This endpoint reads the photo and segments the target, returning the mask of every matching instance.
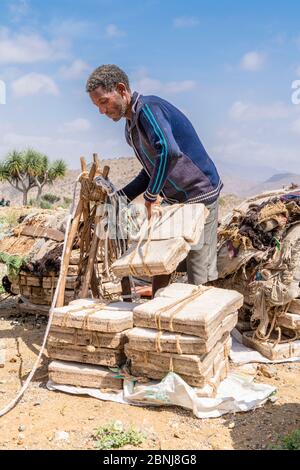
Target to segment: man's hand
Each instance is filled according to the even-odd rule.
[[[151,219],[153,207],[158,206],[161,204],[161,200],[163,199],[158,196],[157,200],[154,202],[150,202],[145,200],[145,205],[147,212],[147,216],[148,222]]]

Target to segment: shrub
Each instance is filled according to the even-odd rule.
[[[300,450],[300,429],[298,429],[285,436],[281,436],[278,444],[270,446],[269,449],[276,450]]]
[[[128,445],[138,446],[146,439],[146,435],[132,427],[128,429],[124,429],[123,424],[119,421],[113,421],[101,427],[97,430],[93,436],[97,440],[96,447],[100,450],[106,450],[118,448]]]
[[[55,195],[50,193],[46,193],[46,194],[42,196],[42,200],[49,202],[51,204],[55,204],[55,203],[60,201],[60,197],[59,197]]]
[[[40,206],[38,206],[42,209],[50,209],[52,208],[52,204],[50,202],[42,200],[40,203]]]

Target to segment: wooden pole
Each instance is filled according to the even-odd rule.
[[[61,279],[59,291],[56,304],[56,307],[60,307],[64,305],[64,297],[66,281],[67,273],[70,260],[71,253],[73,245],[74,239],[76,235],[78,227],[83,210],[83,201],[82,197],[80,197],[70,229],[66,243],[66,247],[64,257],[61,264]],[[89,173],[89,179],[93,180],[96,170],[96,165],[97,164],[93,163]]]
[[[100,220],[100,216],[96,215],[95,220],[95,227],[88,259],[87,267],[84,280],[79,294],[81,298],[86,298],[88,294],[88,289],[91,282],[92,277],[94,270],[94,266],[97,256],[98,249],[99,243],[99,239],[96,233],[96,227]],[[103,177],[106,179],[109,173],[109,167],[105,166],[103,170]],[[99,204],[103,204],[107,196],[103,190],[103,194],[100,199]]]

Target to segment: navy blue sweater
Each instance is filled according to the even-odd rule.
[[[130,201],[142,193],[147,201],[154,202],[159,194],[167,203],[193,203],[200,202],[208,205],[217,199],[223,186],[215,166],[205,150],[196,132],[191,123],[183,113],[170,103],[156,96],[147,96],[139,95],[135,92],[132,98],[132,120],[126,120],[125,134],[128,144],[134,149],[135,153],[143,168],[134,180],[122,189]]]

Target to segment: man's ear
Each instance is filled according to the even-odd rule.
[[[126,85],[121,82],[117,84],[116,89],[121,96],[124,96],[127,91]]]

